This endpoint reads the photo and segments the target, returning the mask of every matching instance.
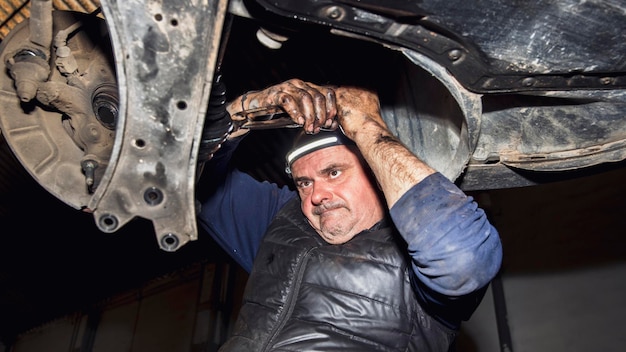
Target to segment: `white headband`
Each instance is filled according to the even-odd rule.
[[[299,147],[289,152],[286,158],[288,165],[291,165],[292,161],[298,158],[303,155],[307,154],[315,150],[320,149],[332,145],[337,145],[338,139],[336,136],[332,136],[321,139],[313,141],[309,143]]]
[[[305,155],[318,150],[329,147],[339,145],[351,145],[355,143],[348,138],[339,130],[335,131],[323,131],[316,134],[307,134],[303,132],[295,139],[293,148],[286,154],[286,173],[291,174],[291,166],[296,160]]]

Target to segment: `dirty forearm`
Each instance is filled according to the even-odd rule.
[[[367,120],[358,127],[360,128],[351,131],[351,137],[356,143],[376,177],[384,194],[389,207],[393,206],[399,198],[413,186],[436,171],[418,158],[384,127],[372,120]]]
[[[413,186],[436,171],[419,159],[398,140],[389,130],[380,113],[380,103],[376,92],[354,87],[340,87],[335,90],[337,98],[337,107],[339,123],[345,134],[356,143],[365,159],[375,175],[385,196],[388,206],[392,207],[399,198]]]

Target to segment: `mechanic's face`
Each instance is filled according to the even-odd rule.
[[[306,155],[295,161],[290,169],[301,199],[301,209],[311,225],[326,242],[333,244],[340,244],[348,241],[361,231],[368,229],[382,219],[384,212],[384,206],[376,190],[358,157],[354,152],[344,145],[339,145],[322,149]]]

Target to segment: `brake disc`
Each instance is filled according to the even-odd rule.
[[[32,21],[23,21],[4,39],[0,48],[0,73],[0,106],[0,126],[7,142],[18,159],[35,180],[49,192],[67,204],[78,209],[86,209],[95,189],[107,166],[113,145],[118,104],[115,71],[109,44],[106,27],[103,20],[83,13],[54,11],[49,28],[40,28],[38,35],[31,35]],[[40,43],[42,35],[48,43]],[[48,48],[56,46],[57,50],[51,52]]]

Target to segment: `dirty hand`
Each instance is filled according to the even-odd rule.
[[[387,126],[381,116],[379,99],[376,93],[363,88],[346,86],[348,87],[339,87],[334,89],[337,103],[337,119],[344,133],[350,138],[356,141],[357,136],[361,131],[368,130],[374,130],[388,132]]]
[[[292,79],[259,91],[246,93],[231,103],[228,108],[231,115],[243,109],[245,110],[266,107],[278,106],[286,112],[294,122],[303,126],[304,130],[310,133],[317,133],[322,128],[333,129],[337,128],[338,124],[335,119],[337,111],[335,95],[334,91],[329,87],[320,86],[297,79]]]

